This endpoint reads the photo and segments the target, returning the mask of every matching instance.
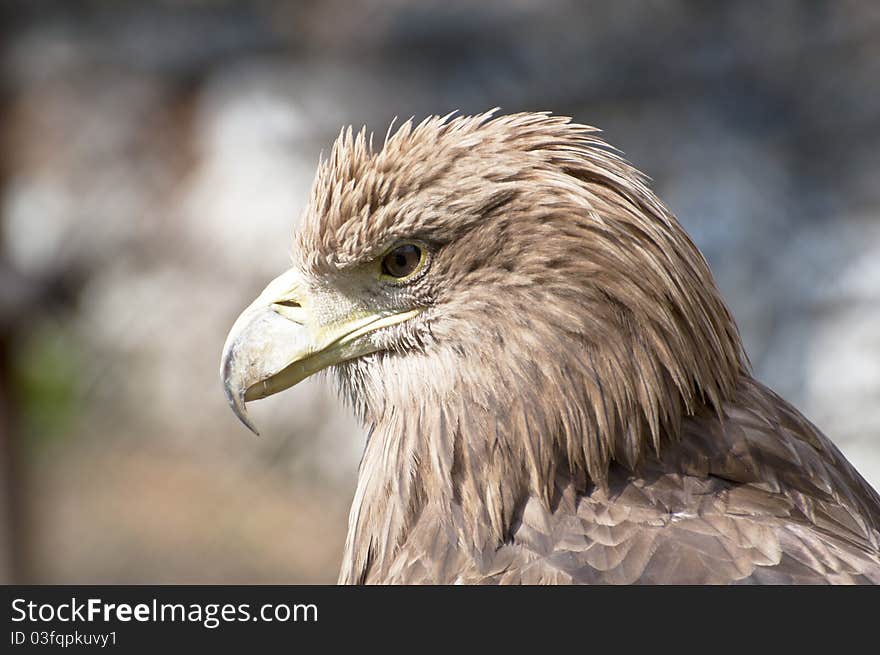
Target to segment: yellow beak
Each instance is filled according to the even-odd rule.
[[[313,291],[300,273],[293,268],[272,281],[259,296],[236,320],[226,340],[221,357],[221,376],[226,396],[235,414],[249,429],[259,434],[247,415],[246,402],[266,397],[288,388],[325,368],[378,350],[367,335],[375,330],[402,322],[418,314],[418,309],[401,312],[365,310],[341,293],[331,290]]]

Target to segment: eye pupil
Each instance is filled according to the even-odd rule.
[[[382,265],[383,272],[388,275],[395,278],[402,278],[407,276],[414,272],[421,262],[422,255],[421,250],[418,246],[411,244],[407,244],[398,247],[391,251],[383,258]]]

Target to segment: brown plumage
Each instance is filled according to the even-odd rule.
[[[358,336],[354,346],[331,358],[342,390],[369,429],[351,514],[340,583],[880,583],[880,499],[826,437],[786,402],[752,379],[736,327],[697,248],[637,172],[597,137],[594,129],[540,113],[429,119],[416,126],[406,122],[376,150],[362,132],[343,131],[320,170],[293,250],[297,295],[272,300],[273,311],[334,314],[344,304],[347,316],[407,314],[405,319]],[[284,382],[274,373],[236,374],[259,360],[235,329],[224,352],[224,378],[232,405],[243,416],[244,401],[270,394],[329,364],[323,360]],[[418,244],[426,259],[416,275],[400,282],[375,274],[384,255],[401,242]]]

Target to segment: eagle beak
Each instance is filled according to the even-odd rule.
[[[325,368],[377,350],[364,336],[378,329],[399,323],[418,314],[420,310],[401,312],[367,312],[360,309],[343,295],[329,291],[315,292],[306,284],[301,273],[293,268],[272,281],[259,296],[236,320],[226,340],[221,357],[221,377],[227,399],[234,413],[254,434],[260,434],[247,415],[246,402],[263,398],[286,389]]]

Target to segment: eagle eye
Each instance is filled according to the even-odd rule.
[[[382,273],[394,279],[402,279],[410,276],[420,268],[424,259],[423,250],[416,244],[408,243],[396,247],[389,251],[382,259],[381,264]]]

